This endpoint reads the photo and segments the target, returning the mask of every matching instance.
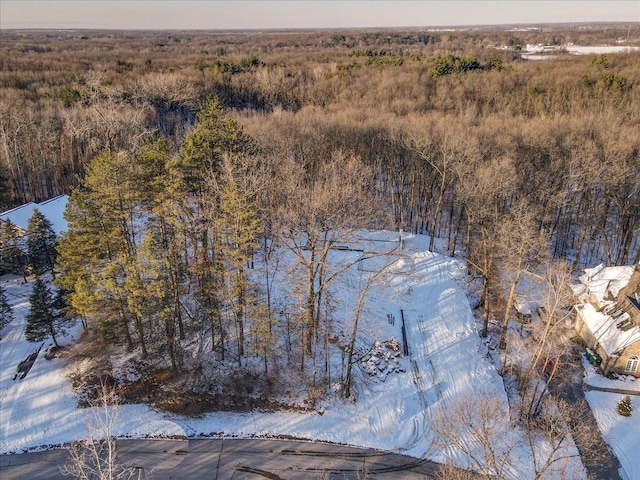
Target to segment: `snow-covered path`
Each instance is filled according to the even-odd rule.
[[[466,295],[454,281],[463,274],[461,263],[453,259],[425,251],[413,254],[409,260],[414,264],[409,268],[411,275],[399,276],[394,284],[395,291],[407,291],[406,300],[400,305],[404,313],[411,358],[417,379],[417,390],[424,406],[421,412],[416,412],[417,418],[413,423],[428,437],[430,421],[440,408],[445,408],[448,403],[457,398],[476,395],[485,392],[501,399],[507,412],[507,401],[501,378],[481,352],[481,342],[475,330],[475,324]],[[411,454],[444,461],[443,453],[431,449],[429,441],[425,441],[408,450]]]

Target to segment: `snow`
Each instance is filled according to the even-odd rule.
[[[603,388],[623,390],[640,393],[640,379],[630,375],[620,375],[615,379],[611,379],[599,373],[596,367],[592,365],[587,361],[586,356],[583,356],[582,361],[585,373],[584,382],[585,385],[599,388]]]
[[[617,318],[613,318],[601,312],[596,311],[593,305],[587,303],[576,307],[577,310],[592,333],[597,341],[607,354],[609,356],[615,355],[627,346],[639,340],[640,340],[640,327],[636,326],[626,331],[616,327],[616,325],[630,317],[627,313]]]
[[[613,46],[609,45],[599,46],[580,46],[572,45],[566,47],[567,52],[576,55],[602,54],[613,53],[629,53],[637,51],[640,51],[640,47],[636,46]]]
[[[593,268],[587,268],[579,279],[582,283],[572,286],[574,293],[582,303],[576,307],[578,313],[597,341],[609,356],[615,355],[627,346],[640,340],[640,327],[636,326],[625,331],[616,326],[630,318],[628,313],[623,313],[617,317],[614,306],[616,298],[621,290],[629,283],[634,271],[635,266],[625,266],[605,267],[601,264]],[[600,305],[601,311],[597,310],[592,304],[593,299]]]
[[[526,54],[526,53],[521,55],[522,58],[528,60],[536,61],[540,61],[551,60],[559,58],[557,55],[553,55],[533,54]]]
[[[145,405],[120,405],[116,433],[119,437],[206,436],[245,437],[283,435],[397,452],[421,458],[444,462],[448,453],[458,465],[469,466],[468,459],[435,448],[430,424],[434,416],[457,399],[487,394],[496,399],[508,418],[508,402],[502,380],[488,359],[486,348],[477,334],[475,321],[464,290],[458,283],[465,274],[464,265],[457,260],[427,251],[429,237],[405,235],[402,255],[394,253],[387,277],[372,287],[363,311],[361,331],[366,340],[379,341],[382,345],[391,338],[402,339],[402,316],[406,325],[410,356],[378,355],[380,361],[396,365],[383,375],[369,377],[365,373],[356,393],[357,401],[337,400],[326,401],[313,413],[288,412],[212,413],[196,417],[189,417],[156,411]],[[6,276],[1,279],[16,318],[2,333],[0,356],[2,367],[0,374],[0,454],[33,450],[61,444],[85,437],[93,409],[78,409],[69,377],[70,367],[58,358],[46,360],[43,352],[52,345],[46,342],[25,379],[13,379],[18,364],[40,347],[25,341],[23,333],[31,283],[23,285],[19,278]],[[345,325],[349,324],[349,307],[353,312],[359,289],[368,272],[353,267],[347,271],[340,293]],[[520,463],[512,465],[511,478],[529,478],[531,473],[526,450],[516,457]],[[376,232],[376,239],[392,242],[398,233]],[[77,327],[63,342],[69,343],[80,333]],[[354,256],[354,252],[333,252],[336,258]],[[506,430],[505,439],[518,434]],[[366,249],[371,244],[363,240]]]
[[[51,222],[53,229],[58,236],[67,229],[67,223],[63,215],[69,197],[65,194],[40,203],[36,203],[30,202],[26,204],[7,211],[0,214],[0,220],[10,220],[15,225],[26,231],[29,219],[32,215],[35,208],[39,211]]]
[[[578,46],[570,44],[559,46],[555,45],[527,44],[523,49],[521,55],[523,59],[535,61],[556,59],[561,57],[557,53],[565,52],[572,55],[581,55],[630,53],[640,51],[640,47],[636,46],[623,46],[619,45],[615,46],[606,45],[602,46]]]
[[[582,358],[585,374],[584,382],[586,389],[585,396],[595,417],[604,439],[610,445],[622,466],[622,477],[628,480],[640,480],[640,463],[636,455],[640,449],[640,415],[637,410],[639,396],[632,396],[632,401],[636,407],[636,412],[630,417],[622,417],[617,410],[617,404],[625,394],[619,393],[590,390],[589,387],[626,391],[631,393],[640,391],[640,380],[630,375],[621,375],[615,380],[607,378],[597,373],[596,368]],[[640,327],[636,326],[626,331],[620,329],[615,326],[629,316],[625,313],[612,319],[614,299],[630,280],[634,270],[633,266],[606,267],[600,265],[586,270],[580,278],[581,283],[572,287],[575,294],[584,303],[576,307],[578,312],[600,345],[610,356],[631,343],[640,340]],[[596,310],[592,304],[587,302],[589,298],[595,299],[603,308],[601,312]]]
[[[634,271],[634,266],[625,266],[605,267],[601,264],[593,268],[586,268],[583,275],[579,278],[582,285],[586,286],[586,292],[583,290],[575,290],[577,294],[582,292],[593,295],[596,300],[601,304],[606,301],[609,297],[613,298],[617,297],[619,291],[627,285]]]
[[[527,44],[523,49],[524,52],[531,53],[544,53],[564,51],[571,54],[576,55],[604,54],[611,53],[630,53],[636,51],[640,51],[640,47],[636,46],[623,46],[619,45],[615,46],[607,45],[599,45],[579,46],[571,44],[560,45]]]
[[[635,480],[640,479],[640,461],[638,461],[638,452],[640,452],[640,410],[640,396],[631,396],[634,411],[630,417],[624,417],[619,414],[617,408],[618,402],[626,395],[614,393],[595,391],[586,391],[585,396],[596,419],[604,440],[610,445],[622,466],[621,476],[626,480]]]
[[[585,372],[584,383],[587,389],[585,396],[594,415],[604,439],[611,447],[622,465],[623,477],[627,480],[640,480],[640,463],[637,459],[637,453],[640,449],[640,400],[640,396],[631,396],[635,411],[630,417],[624,417],[618,414],[617,406],[619,401],[626,395],[618,393],[588,390],[590,386],[600,388],[614,389],[640,393],[640,379],[629,375],[622,375],[614,380],[597,373],[597,369],[583,357],[582,361]]]
[[[532,44],[527,44],[523,49],[524,52],[534,53],[555,52],[559,51],[565,48],[560,46],[554,45]]]

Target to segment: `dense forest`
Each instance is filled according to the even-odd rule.
[[[640,262],[640,52],[576,56],[561,51],[545,61],[524,61],[519,53],[528,42],[552,45],[640,42],[640,26],[565,27],[561,28],[319,32],[155,32],[7,31],[0,33],[0,209],[69,192],[68,231],[58,246],[59,287],[66,293],[71,312],[93,327],[103,341],[138,349],[144,358],[159,355],[170,369],[179,371],[194,348],[215,350],[218,360],[260,357],[266,371],[282,354],[275,346],[295,333],[286,356],[315,369],[310,390],[317,388],[315,367],[331,340],[326,295],[332,274],[326,265],[329,250],[344,241],[350,231],[375,227],[430,235],[432,251],[438,237],[448,254],[464,253],[470,273],[480,280],[485,329],[491,316],[504,316],[507,325],[521,273],[551,258],[565,259],[573,269],[601,262],[618,265]],[[270,266],[278,246],[286,246],[299,260],[301,278],[294,320],[279,318],[269,296]],[[266,281],[257,282],[254,267],[259,262]]]

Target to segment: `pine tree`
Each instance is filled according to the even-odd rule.
[[[203,173],[218,171],[222,160],[225,154],[232,154],[249,153],[255,150],[254,140],[242,131],[242,127],[233,119],[227,117],[224,109],[218,99],[210,98],[203,102],[197,115],[198,120],[180,148],[180,155],[173,159],[170,166],[179,176],[181,180],[181,187],[198,194],[203,185]]]
[[[25,338],[31,342],[38,342],[43,340],[50,335],[56,347],[59,347],[56,336],[62,332],[68,320],[63,311],[64,306],[61,295],[54,296],[51,291],[41,279],[37,278],[33,286],[32,292],[29,298],[31,306],[28,314],[26,318],[27,324],[25,331]]]
[[[627,395],[620,400],[618,404],[618,411],[620,415],[625,416],[631,416],[633,410],[633,406],[629,395]]]
[[[141,291],[140,303],[145,316],[154,323],[154,329],[162,329],[164,333],[166,348],[173,369],[177,369],[181,362],[179,341],[184,339],[185,334],[181,296],[185,291],[184,281],[186,269],[181,251],[183,235],[176,226],[180,224],[179,215],[176,210],[176,201],[168,192],[169,177],[165,165],[173,157],[165,139],[151,139],[143,143],[141,151],[136,157],[136,182],[140,203],[149,214],[146,226],[145,238],[140,247],[138,262],[141,267],[144,280]]]
[[[221,195],[221,225],[224,238],[222,246],[224,256],[232,268],[232,272],[230,276],[230,281],[235,299],[234,312],[238,334],[238,352],[240,356],[244,355],[244,323],[245,311],[249,303],[247,298],[250,290],[250,285],[243,266],[252,258],[254,251],[258,246],[257,239],[261,229],[257,205],[251,194],[241,190],[237,182],[231,177]]]
[[[82,189],[73,191],[65,212],[68,227],[60,242],[58,265],[61,275],[56,281],[56,285],[71,292],[68,296],[73,311],[86,320],[96,320],[95,325],[105,340],[124,340],[129,348],[134,348],[133,327],[138,331],[141,347],[144,352],[144,333],[140,317],[129,308],[127,297],[130,296],[124,283],[128,274],[134,274],[138,243],[136,237],[144,223],[135,198],[136,180],[134,176],[135,163],[126,152],[116,154],[105,150],[87,165]]]
[[[56,256],[56,234],[50,221],[40,212],[34,208],[32,216],[29,218],[27,228],[27,242],[29,261],[30,265],[34,272],[38,275],[48,271],[54,274],[54,267]]]
[[[21,274],[24,276],[25,272],[26,258],[24,252],[19,248],[20,240],[14,224],[10,220],[0,223],[0,274],[8,273],[15,274]]]
[[[185,264],[186,270],[190,272],[195,280],[194,296],[197,300],[196,318],[209,319],[211,324],[212,348],[219,346],[223,358],[225,347],[225,333],[219,308],[221,304],[222,274],[221,238],[215,223],[219,216],[220,204],[220,189],[210,189],[209,181],[219,177],[224,159],[253,153],[256,149],[255,141],[242,131],[242,127],[234,120],[227,117],[223,107],[217,99],[207,99],[202,104],[197,116],[198,120],[180,148],[180,153],[167,163],[167,171],[168,175],[167,190],[168,195],[175,199],[175,207],[181,212],[176,226],[178,231],[184,232],[190,255]]]
[[[0,331],[9,323],[13,320],[13,313],[11,308],[7,300],[4,289],[0,285]]]
[[[9,206],[11,197],[9,192],[8,183],[8,178],[0,171],[0,212],[10,207]]]

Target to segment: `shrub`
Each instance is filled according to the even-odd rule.
[[[479,69],[481,68],[480,64],[476,58],[471,56],[464,56],[460,57],[452,55],[442,55],[432,59],[429,63],[428,74],[433,78],[454,73],[460,73]]]
[[[624,397],[618,402],[618,411],[620,415],[628,417],[631,416],[632,410],[633,412],[633,407],[630,396],[628,395]]]

